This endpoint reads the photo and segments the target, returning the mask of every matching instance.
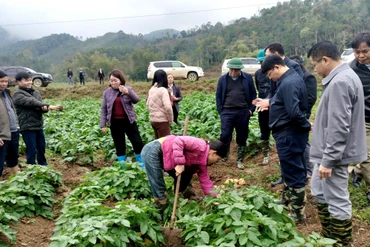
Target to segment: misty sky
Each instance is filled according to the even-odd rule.
[[[138,34],[140,33],[144,34],[161,29],[172,28],[180,31],[189,29],[201,25],[210,21],[213,25],[218,22],[225,24],[229,24],[229,21],[244,17],[248,18],[258,13],[259,10],[275,6],[277,2],[283,2],[287,0],[235,0],[231,1],[223,0],[152,0],[108,0],[98,1],[76,0],[64,0],[60,1],[50,0],[0,0],[0,26],[7,30],[12,34],[23,39],[35,39],[55,33],[67,33],[74,36],[91,37],[101,36],[108,32],[117,32],[121,30],[126,33]],[[116,18],[112,20],[84,21],[81,20],[102,19],[106,18]],[[177,12],[195,12],[195,13],[168,15]],[[63,22],[57,23],[22,25],[33,23],[44,23],[47,22]],[[222,9],[220,10],[196,12],[201,10],[210,10],[212,9]]]

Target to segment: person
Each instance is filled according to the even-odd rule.
[[[19,126],[15,108],[10,92],[7,88],[8,84],[8,78],[7,74],[2,71],[0,71],[0,131],[0,176],[1,178],[4,167],[5,160],[8,168],[9,166],[11,174],[16,174],[18,171],[18,160],[19,154],[18,150],[19,146]]]
[[[243,162],[245,154],[246,142],[248,135],[248,130],[249,120],[255,110],[255,106],[251,103],[256,97],[256,92],[253,80],[251,75],[241,71],[244,67],[240,58],[232,58],[227,65],[230,71],[219,78],[216,93],[216,106],[221,119],[221,132],[220,141],[224,143],[230,148],[234,127],[236,131],[236,142],[238,146],[237,157],[237,166],[240,170],[244,168]]]
[[[284,47],[279,43],[271,43],[266,46],[265,50],[266,56],[268,56],[274,54],[279,55],[283,60],[286,66],[295,70],[302,78],[303,80],[304,75],[302,70],[299,64],[296,62],[290,59],[286,56],[285,55]],[[277,82],[272,82],[271,84],[270,93],[267,98],[272,98],[276,91]],[[271,183],[272,188],[273,187],[284,183],[282,176],[280,176],[278,180]]]
[[[170,135],[170,125],[173,121],[173,113],[172,106],[168,89],[168,81],[166,72],[163,70],[157,70],[154,74],[151,88],[149,92],[147,100],[146,105],[149,110],[150,114],[150,119],[153,130],[154,128],[155,139],[169,135]]]
[[[80,86],[81,85],[85,85],[85,72],[82,68],[82,66],[79,71]]]
[[[366,33],[361,33],[356,36],[352,43],[352,47],[354,50],[354,54],[355,58],[350,64],[350,66],[355,72],[359,77],[361,81],[363,86],[365,105],[365,114],[366,136],[367,146],[368,152],[368,156],[367,160],[357,165],[352,172],[353,178],[353,182],[354,186],[359,187],[361,183],[362,177],[366,181],[367,191],[366,198],[370,204],[370,33],[368,32]]]
[[[73,77],[73,73],[71,69],[72,68],[69,68],[67,74],[68,80],[68,84],[72,86],[74,85]]]
[[[120,70],[114,70],[109,74],[110,83],[110,87],[104,91],[101,108],[100,127],[104,134],[106,131],[107,125],[110,129],[112,138],[114,142],[117,156],[121,166],[124,167],[124,163],[127,159],[126,154],[126,141],[125,134],[129,138],[134,150],[136,158],[142,168],[144,167],[140,153],[142,152],[143,144],[136,121],[136,113],[133,105],[139,102],[139,98],[132,88],[133,87],[126,86],[126,80],[123,74]]]
[[[271,131],[269,127],[269,110],[264,111],[258,111],[258,120],[261,134],[260,137],[262,144],[263,159],[262,164],[265,165],[269,164],[269,156],[270,146],[269,142],[270,136]],[[268,97],[270,93],[271,86],[271,82],[267,75],[263,74],[261,69],[258,69],[255,73],[255,82],[258,93],[258,97],[263,99]],[[266,55],[264,49],[259,51],[256,61],[261,64],[264,60]]]
[[[322,82],[322,93],[320,102],[316,112],[310,152],[310,161],[315,164],[311,180],[311,193],[317,202],[318,214],[322,227],[322,236],[337,240],[336,246],[347,246],[351,239],[352,231],[352,205],[349,198],[348,185],[348,164],[364,161],[367,157],[366,137],[365,133],[364,98],[363,88],[360,79],[347,63],[342,63],[339,51],[335,45],[329,41],[322,41],[317,43],[310,49],[308,56],[315,71],[324,78]]]
[[[213,195],[214,186],[208,174],[207,167],[215,163],[227,154],[227,146],[217,140],[209,143],[202,139],[189,136],[181,136],[169,135],[153,141],[145,145],[141,153],[143,160],[145,164],[148,178],[152,193],[155,199],[156,206],[163,210],[166,208],[168,201],[165,182],[163,176],[163,170],[167,171],[175,179],[174,184],[176,185],[178,175],[182,174],[181,178],[179,191],[186,195],[186,191],[191,181],[193,174],[197,173],[200,184],[205,195]]]
[[[64,109],[61,105],[50,105],[42,101],[42,97],[38,91],[32,88],[32,79],[27,72],[20,72],[16,74],[15,78],[19,86],[13,95],[13,99],[20,126],[20,132],[22,135],[26,148],[26,164],[36,164],[36,155],[37,157],[37,164],[45,166],[48,164],[45,157],[46,143],[43,128],[43,119],[42,115],[50,110],[54,110],[59,111]]]
[[[172,110],[173,108],[174,122],[177,124],[179,124],[178,120],[179,108],[179,103],[182,99],[182,96],[181,91],[179,86],[174,83],[174,78],[172,74],[167,74],[167,77],[169,86],[170,94],[172,98],[173,103]]]
[[[283,60],[279,55],[274,54],[266,57],[262,65],[262,73],[267,74],[268,77],[277,84],[277,89],[275,95],[270,99],[262,99],[258,98],[255,102],[259,111],[269,109],[269,126],[272,130],[272,134],[275,140],[283,178],[285,183],[280,203],[285,204],[290,210],[291,218],[298,222],[302,222],[305,218],[304,214],[305,198],[306,172],[305,164],[303,161],[303,155],[308,138],[308,133],[311,127],[306,117],[307,108],[307,92],[302,77],[292,69],[286,66]]]
[[[308,98],[308,108],[306,113],[306,117],[308,121],[310,118],[312,109],[317,99],[317,82],[316,77],[307,71],[304,66],[304,60],[302,56],[294,55],[289,57],[291,58],[290,59],[296,62],[300,65],[302,70],[304,74],[303,80],[304,80],[306,86]],[[310,146],[309,142],[307,142],[304,154],[304,158],[306,165],[307,173],[307,177],[312,177],[313,165],[309,160],[309,156]]]
[[[99,84],[104,84],[104,81],[105,75],[101,67],[98,72]]]

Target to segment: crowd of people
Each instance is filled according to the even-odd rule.
[[[244,66],[240,58],[232,58],[228,64],[229,72],[219,78],[216,93],[216,106],[221,120],[220,139],[209,142],[196,137],[171,135],[171,123],[179,124],[179,103],[182,99],[180,87],[174,83],[174,77],[162,70],[156,70],[146,101],[155,140],[144,145],[139,132],[134,106],[140,99],[132,87],[127,86],[124,74],[118,70],[113,70],[109,75],[109,87],[103,93],[100,124],[102,132],[106,133],[109,128],[116,149],[117,159],[124,169],[126,160],[126,134],[131,143],[137,161],[146,172],[156,204],[162,210],[169,203],[163,176],[166,171],[176,182],[178,175],[182,175],[180,190],[184,197],[191,198],[195,195],[190,184],[195,172],[205,195],[216,196],[214,188],[206,167],[222,159],[227,161],[234,129],[236,133],[237,152],[236,167],[243,170],[250,118],[257,109],[262,143],[263,158],[261,165],[269,164],[270,134],[275,139],[281,173],[281,177],[270,185],[283,184],[282,197],[276,202],[287,206],[292,219],[299,223],[305,220],[306,185],[310,181],[311,193],[317,202],[318,214],[322,227],[322,235],[337,240],[337,246],[347,246],[352,236],[352,206],[349,199],[348,184],[349,175],[348,168],[350,164],[358,164],[352,172],[354,186],[360,186],[363,178],[368,188],[367,197],[370,203],[370,33],[360,33],[354,39],[352,46],[356,59],[349,64],[341,62],[339,50],[331,41],[320,41],[311,48],[307,56],[315,72],[323,77],[321,98],[315,116],[314,129],[309,121],[317,96],[317,82],[315,77],[304,68],[304,58],[298,56],[286,57],[282,44],[272,43],[259,52],[257,59],[262,67],[253,76],[242,71]],[[5,162],[12,173],[18,172],[18,145],[20,132],[26,145],[27,164],[47,165],[45,150],[42,115],[50,110],[62,110],[63,106],[54,106],[43,102],[39,92],[33,89],[29,74],[21,72],[15,76],[20,88],[11,96],[7,88],[8,80],[7,75],[0,71],[0,176]],[[100,83],[104,82],[104,72],[100,69],[98,73]],[[84,85],[84,70],[79,71],[80,83]],[[69,68],[68,73],[69,82],[73,85],[73,73]],[[308,138],[311,130],[312,134],[311,145]]]

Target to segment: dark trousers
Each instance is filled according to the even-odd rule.
[[[100,84],[104,84],[104,78],[99,78],[99,80]]]
[[[4,141],[3,140],[4,144],[0,149],[0,178],[1,176],[3,171],[4,165],[5,160],[7,164],[7,167],[14,167],[19,164],[18,163],[19,151],[18,153],[19,143],[19,131],[17,131],[11,133],[11,140]]]
[[[85,85],[85,82],[84,77],[80,77],[79,80],[80,78],[80,85]]]
[[[188,187],[191,182],[193,176],[197,169],[191,166],[185,166],[185,170],[184,171],[181,175],[181,178],[179,192],[183,192]],[[173,170],[171,170],[167,171],[170,176],[174,179],[174,190],[176,190],[177,180],[176,172],[174,168]]]
[[[276,146],[280,162],[281,169],[283,178],[288,187],[297,188],[301,188],[305,187],[307,174],[306,169],[304,157],[304,153],[306,146],[308,138],[308,132],[303,132],[305,133],[291,131],[290,130],[288,134],[286,131],[281,131],[283,132],[273,134],[276,142]]]
[[[224,109],[221,113],[220,117],[221,119],[221,132],[220,141],[228,145],[231,144],[234,127],[236,131],[236,141],[239,146],[246,146],[246,142],[248,137],[248,127],[249,123],[250,115],[249,109]]]
[[[116,148],[116,152],[117,156],[122,156],[126,155],[126,138],[125,136],[126,134],[131,143],[133,147],[135,154],[140,154],[142,150],[143,146],[143,143],[136,122],[135,122],[131,124],[128,118],[123,118],[125,119],[112,119],[111,122],[110,128],[112,137]]]
[[[46,145],[44,133],[43,129],[39,130],[26,130],[21,132],[24,141],[26,146],[26,152],[27,164],[36,164],[36,156],[37,158],[37,163],[40,165],[44,165],[44,166],[48,164],[45,157]]]
[[[156,139],[170,135],[170,126],[169,122],[151,122],[152,127],[154,131],[155,136],[155,140]]]
[[[258,118],[261,135],[260,138],[262,140],[269,140],[270,135],[271,131],[269,125],[269,110],[265,111],[258,112]]]
[[[175,106],[172,107],[173,111],[174,122],[177,123],[178,123],[178,112]]]

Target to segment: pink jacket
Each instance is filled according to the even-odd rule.
[[[162,144],[163,159],[164,165],[164,170],[170,170],[174,169],[176,165],[182,164],[186,166],[196,166],[197,168],[196,172],[201,186],[203,190],[204,194],[209,195],[211,190],[214,190],[213,182],[210,179],[207,169],[207,163],[208,153],[210,148],[208,144],[202,139],[197,138],[189,136],[180,136],[168,135]]]

